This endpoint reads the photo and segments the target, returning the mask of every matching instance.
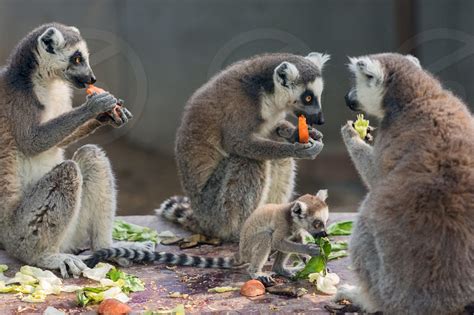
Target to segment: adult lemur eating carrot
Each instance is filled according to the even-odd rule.
[[[195,92],[186,105],[181,125],[177,133],[175,153],[181,181],[186,197],[173,197],[164,202],[157,212],[168,219],[181,224],[192,231],[227,240],[238,240],[242,224],[258,206],[268,203],[286,203],[293,193],[295,171],[294,159],[314,159],[323,148],[322,135],[313,128],[310,133],[313,138],[306,144],[288,141],[294,133],[295,127],[285,120],[286,114],[305,115],[309,124],[320,124],[324,122],[321,104],[321,96],[323,89],[322,68],[330,56],[318,53],[312,53],[305,57],[289,54],[266,54],[236,63],[224,70]]]

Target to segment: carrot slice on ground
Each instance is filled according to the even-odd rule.
[[[301,115],[298,119],[298,141],[301,143],[308,143],[309,141],[309,134],[308,125],[307,125],[305,116]]]

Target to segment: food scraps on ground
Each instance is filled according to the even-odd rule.
[[[239,291],[241,289],[237,287],[226,286],[224,287],[216,287],[208,289],[208,292],[211,293],[222,293],[235,291]]]
[[[185,299],[189,297],[189,294],[186,294],[178,292],[170,292],[168,295],[169,297],[174,298],[183,298]]]
[[[106,299],[101,302],[97,310],[98,314],[103,315],[112,315],[127,314],[131,312],[132,310],[128,305],[123,303],[118,300],[112,298],[110,299]]]
[[[313,238],[312,236],[308,235],[303,242],[318,245],[320,249],[320,255],[312,257],[306,264],[305,267],[296,274],[295,278],[300,279],[309,279],[309,281],[315,284],[318,291],[327,294],[335,294],[337,290],[336,286],[339,282],[339,277],[333,273],[328,273],[327,264],[330,260],[347,256],[347,250],[348,246],[347,242],[339,241],[332,244],[328,237]],[[327,234],[330,236],[343,235],[350,235],[353,223],[350,221],[342,221],[331,224],[327,229]]]
[[[140,242],[151,241],[157,244],[163,239],[173,238],[176,237],[172,232],[168,231],[164,231],[160,233],[147,227],[140,226],[135,224],[129,223],[119,219],[115,219],[114,223],[112,235],[113,239],[123,241],[131,241]]]
[[[288,297],[297,298],[302,296],[308,292],[307,289],[303,288],[297,288],[292,284],[288,284],[284,283],[286,284],[280,284],[266,288],[267,292],[271,293],[271,294],[287,296]]]
[[[137,277],[124,272],[107,263],[99,263],[92,269],[87,269],[82,273],[87,278],[99,281],[101,286],[95,287],[86,287],[82,288],[76,292],[77,303],[81,306],[85,306],[91,303],[98,303],[106,299],[113,298],[123,303],[127,303],[129,300],[128,293],[133,292],[144,291],[144,282]]]
[[[240,288],[240,292],[243,296],[250,297],[254,297],[259,296],[265,294],[265,286],[260,281],[256,280],[250,280],[246,282],[245,282],[243,286]]]
[[[143,315],[185,315],[185,308],[183,304],[178,304],[175,308],[171,309],[155,310],[153,311],[149,310],[144,312]]]

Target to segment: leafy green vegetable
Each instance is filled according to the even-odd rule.
[[[348,252],[345,250],[339,250],[341,251],[332,252],[329,254],[328,259],[329,260],[333,260],[348,256]]]
[[[133,275],[128,274],[115,268],[112,268],[107,274],[107,278],[111,279],[112,281],[116,282],[120,280],[123,280],[123,286],[121,286],[123,292],[127,293],[127,294],[131,292],[143,291],[145,290],[144,283],[144,282],[137,277]]]
[[[353,225],[353,221],[341,221],[332,224],[328,226],[327,230],[327,234],[331,236],[337,236],[350,235],[352,230]]]
[[[130,241],[136,241],[140,242],[147,241],[152,241],[157,244],[159,241],[158,233],[150,228],[144,227],[123,221],[123,220],[116,219],[114,223],[114,227],[112,233],[113,239],[117,240]]]
[[[363,114],[359,114],[357,115],[357,119],[354,123],[354,128],[357,132],[362,140],[363,140],[366,138],[369,125],[369,121],[364,119],[364,115]]]
[[[345,241],[336,241],[338,242],[331,243],[331,252],[335,252],[345,250],[349,249],[348,248],[348,243]]]
[[[308,234],[305,238],[304,242],[308,244],[315,244],[319,246],[321,250],[321,254],[310,259],[303,269],[298,272],[295,277],[298,279],[306,279],[310,274],[317,273],[321,273],[324,277],[327,272],[327,263],[331,260],[341,258],[347,256],[348,243],[345,241],[340,241],[333,243],[331,243],[328,237],[314,238]],[[346,234],[337,234],[340,233],[350,233],[352,226],[352,221],[343,221],[330,225],[328,228],[328,235],[330,230],[335,233],[331,235],[348,235]]]

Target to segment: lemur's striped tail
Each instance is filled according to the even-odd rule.
[[[116,258],[123,258],[135,262],[153,262],[183,266],[190,266],[202,268],[214,268],[229,269],[234,267],[234,257],[208,257],[192,256],[185,254],[176,254],[168,252],[157,252],[153,251],[132,249],[128,248],[110,248],[102,249],[93,253],[92,256],[84,261],[88,267],[92,268],[101,261],[105,261]]]
[[[155,213],[159,216],[161,216],[172,222],[177,223],[189,230],[196,233],[202,233],[199,229],[198,225],[194,218],[193,211],[191,207],[189,198],[184,196],[173,196],[163,202],[158,209],[155,210]]]

